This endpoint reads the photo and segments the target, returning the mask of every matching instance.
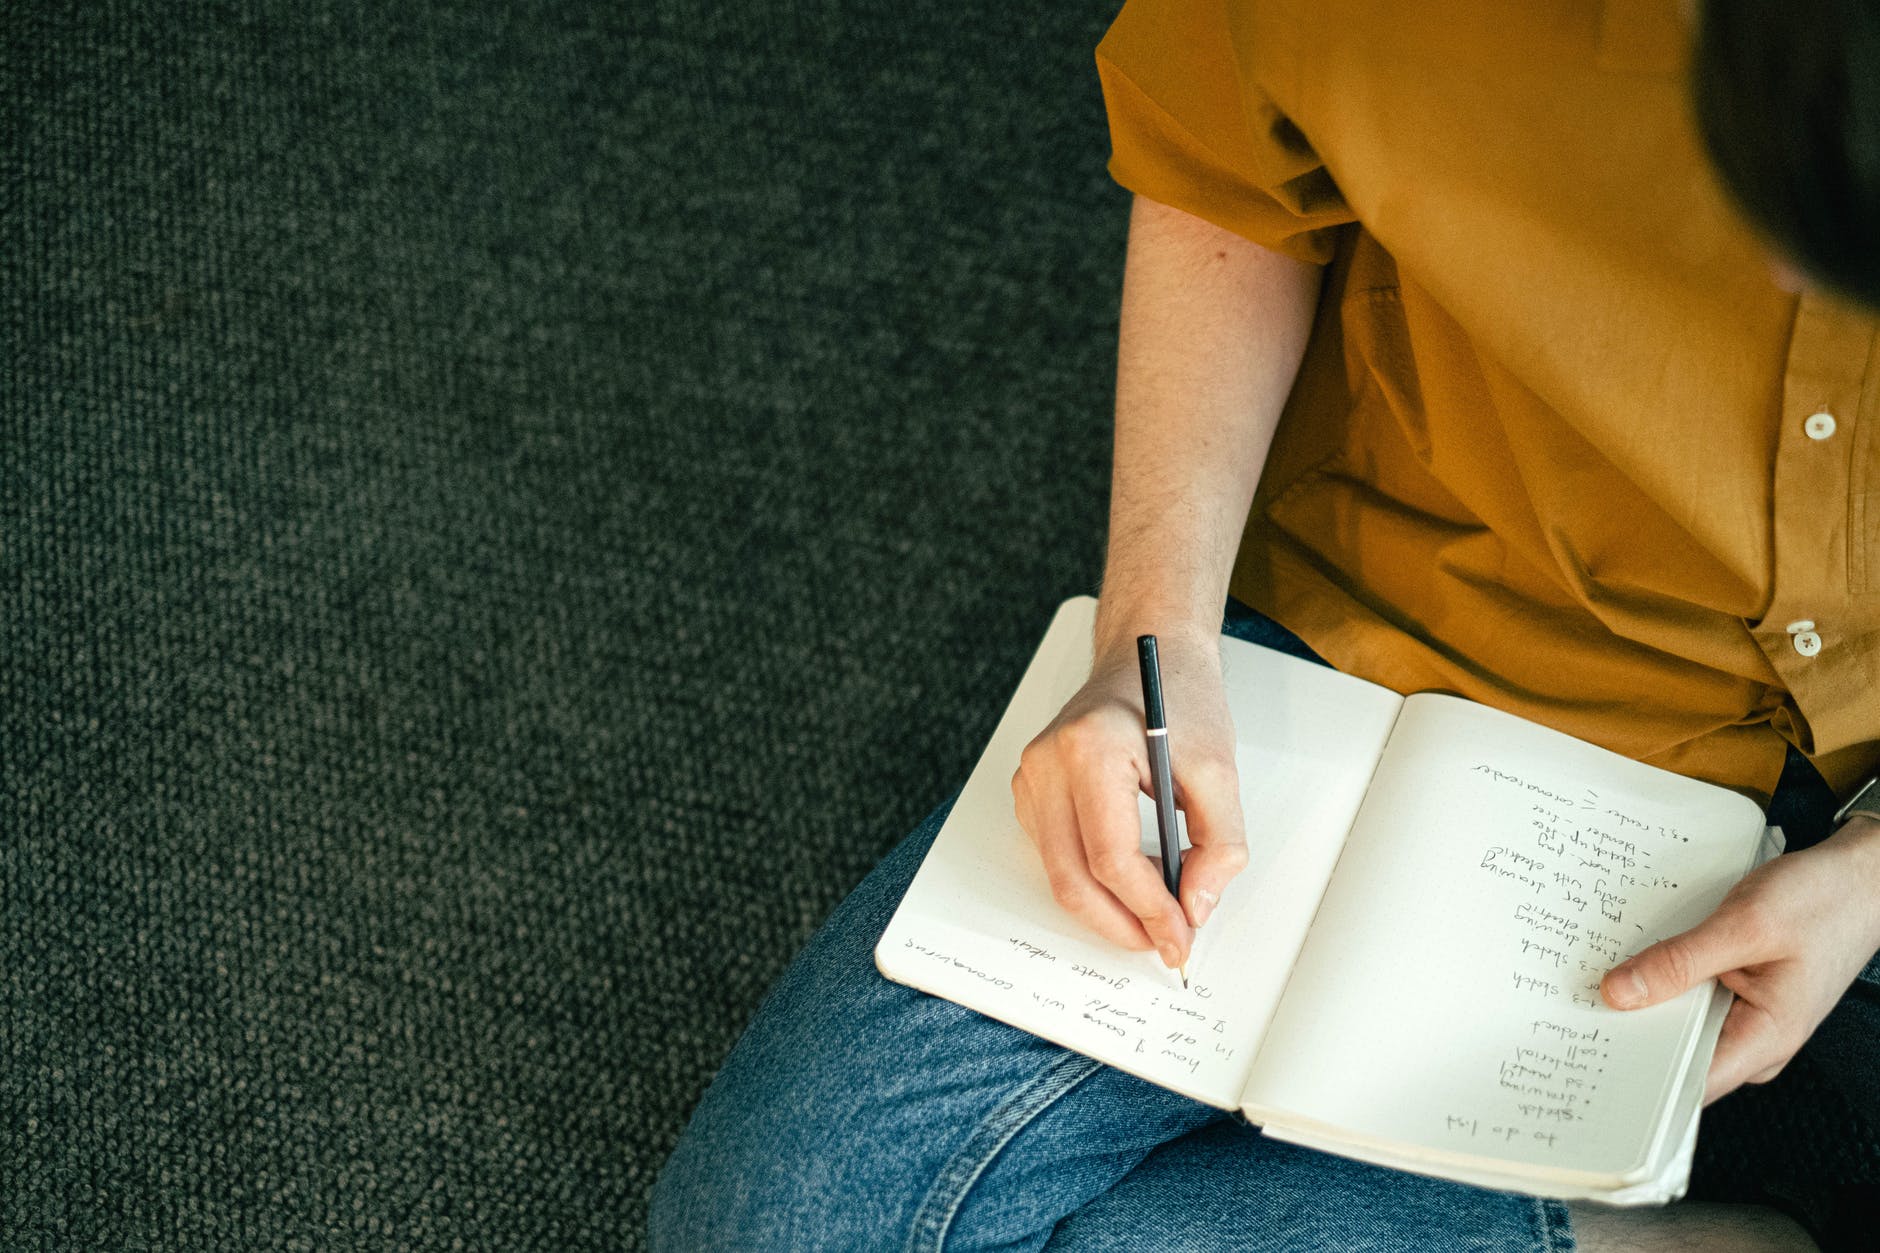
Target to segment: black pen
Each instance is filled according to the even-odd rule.
[[[1168,892],[1179,902],[1181,859],[1173,780],[1156,638],[1153,634],[1138,636],[1138,651],[1144,698],[1146,730],[1151,771],[1152,795],[1155,804],[1162,857],[1163,878]],[[1179,968],[1184,988],[1189,985],[1184,962]]]

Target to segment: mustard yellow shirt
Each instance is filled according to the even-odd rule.
[[[1292,628],[1335,665],[1403,691],[1442,689],[1507,709],[1634,757],[1767,797],[1794,742],[1843,796],[1880,762],[1880,372],[1874,317],[1816,292],[1797,297],[1775,286],[1766,251],[1730,204],[1701,152],[1687,98],[1688,32],[1677,0],[1416,0],[1131,0],[1097,50],[1119,184],[1327,269],[1323,304],[1235,563],[1233,593]]]

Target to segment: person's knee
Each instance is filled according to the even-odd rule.
[[[656,1180],[648,1217],[648,1247],[655,1253],[691,1253],[696,1250],[775,1247],[764,1227],[768,1210],[778,1203],[752,1186],[762,1183],[763,1170],[752,1171],[753,1163],[722,1151],[711,1152],[690,1127]]]
[[[958,1175],[961,1193],[980,1173],[959,1168],[980,1146],[990,1155],[1005,1143],[1004,1122],[1026,1122],[1076,1083],[1061,1077],[1096,1065],[947,1002],[887,983],[872,975],[873,990],[818,1000],[805,994],[777,998],[735,1049],[695,1113],[655,1186],[648,1224],[652,1249],[900,1248],[941,1181]]]
[[[882,979],[873,964],[872,949],[945,814],[945,806],[904,842],[847,898],[778,981],[706,1093],[655,1185],[647,1227],[652,1249],[682,1250],[876,1246],[918,1198],[905,1195],[920,1186],[915,1152],[902,1132],[919,1120],[921,1105],[909,1095],[923,1049],[935,1040],[939,1022],[971,1019],[969,1012]]]
[[[698,1225],[697,1218],[702,1213],[708,1213],[717,1202],[714,1174],[697,1161],[696,1154],[688,1152],[683,1138],[678,1147],[664,1165],[653,1189],[647,1221],[647,1246],[656,1253],[670,1250],[674,1253],[699,1247],[700,1242],[694,1234]]]
[[[846,1135],[842,1126],[804,1110],[790,1126],[776,1125],[771,1112],[695,1119],[656,1182],[648,1222],[649,1247],[654,1253],[760,1249],[897,1247],[906,1201],[859,1136]]]

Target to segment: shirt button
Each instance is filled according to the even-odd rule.
[[[1815,413],[1807,418],[1804,423],[1804,432],[1813,440],[1824,440],[1832,436],[1835,432],[1837,424],[1832,414],[1824,411]]]
[[[1811,620],[1798,620],[1788,624],[1786,630],[1790,634],[1793,646],[1797,653],[1804,657],[1813,657],[1821,651],[1822,643],[1820,636],[1814,631],[1815,623]]]

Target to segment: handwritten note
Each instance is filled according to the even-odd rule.
[[[1605,972],[1629,955],[1698,921],[1745,869],[1762,821],[1748,801],[1646,768],[1541,728],[1449,697],[1408,701],[1250,1082],[1250,1097],[1427,1151],[1625,1173],[1646,1159],[1662,1139],[1668,1094],[1708,999],[1702,992],[1653,1009],[1622,1014],[1605,1006],[1597,990]],[[1367,1058],[1354,1042],[1380,1039],[1391,1045]]]
[[[1229,888],[1195,945],[1188,987],[1152,953],[1121,950],[1087,930],[1055,904],[1035,853],[1008,814],[992,840],[962,828],[958,853],[925,863],[908,897],[921,907],[899,911],[876,953],[884,972],[1224,1109],[1236,1106],[1250,1057],[1275,1008],[1361,794],[1355,780],[1333,776],[1310,760],[1264,761],[1243,753],[1243,804],[1265,820],[1249,826],[1250,866]]]
[[[1120,973],[1084,961],[1066,960],[1028,938],[1008,937],[1008,954],[1042,966],[1015,972],[1018,980],[994,973],[909,938],[902,945],[913,955],[978,980],[993,990],[1010,993],[1033,1014],[1071,1031],[1076,1023],[1086,1024],[1124,1044],[1130,1054],[1166,1059],[1192,1077],[1206,1065],[1232,1062],[1238,1050],[1227,1042],[1227,1020],[1209,1006],[1215,995],[1210,986],[1194,982],[1187,988],[1163,986],[1166,980]],[[1049,978],[1039,978],[1038,970],[1049,972]]]
[[[1600,1094],[1608,1051],[1624,1024],[1605,1010],[1598,990],[1604,974],[1627,956],[1667,936],[1662,921],[1675,915],[1681,876],[1688,877],[1692,839],[1682,815],[1670,821],[1653,805],[1642,815],[1637,802],[1582,783],[1576,788],[1543,782],[1480,760],[1468,769],[1471,784],[1496,793],[1502,813],[1521,816],[1497,828],[1477,859],[1489,912],[1502,907],[1514,925],[1498,933],[1507,940],[1507,987],[1566,1021],[1538,1018],[1502,1030],[1498,1038],[1507,1041],[1495,1072],[1494,1099],[1443,1113],[1448,1138],[1473,1139],[1486,1132],[1552,1151],[1573,1143],[1559,1128],[1596,1119],[1611,1101]]]
[[[999,937],[961,932],[945,934],[930,925],[921,929],[919,940],[904,934],[887,959],[936,990],[963,986],[981,1012],[1061,1042],[1176,1087],[1215,1095],[1222,1106],[1234,1103],[1245,1066],[1244,1017],[1209,983],[1195,979],[1186,989],[1150,955],[1104,950],[1100,942],[1068,934],[1042,938],[1036,927]]]
[[[1094,601],[1067,602],[875,952],[883,973],[1213,1105],[1237,1106],[1248,1065],[1276,1006],[1401,701],[1388,690],[1240,641],[1222,640],[1224,674],[1240,737],[1237,756],[1250,859],[1199,936],[1189,967],[1189,989],[1152,953],[1121,950],[1057,906],[1038,854],[1014,817],[1009,782],[1025,743],[1055,715],[1088,674]],[[1153,826],[1145,803],[1143,843],[1154,848]]]

